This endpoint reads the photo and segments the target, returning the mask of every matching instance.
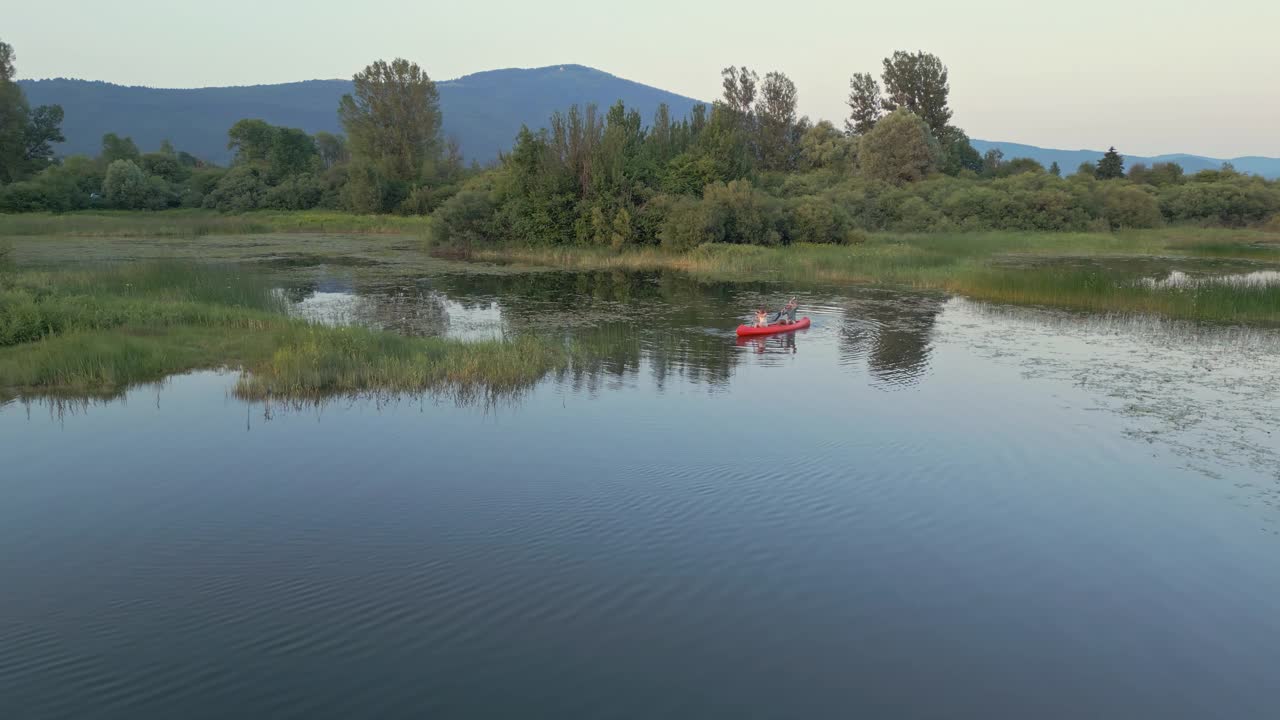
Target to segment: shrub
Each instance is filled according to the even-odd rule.
[[[148,177],[138,165],[131,160],[121,159],[112,162],[108,167],[103,183],[103,192],[108,203],[114,207],[122,209],[140,209],[145,207],[150,190]]]
[[[1160,206],[1165,217],[1177,221],[1196,221],[1218,223],[1230,226],[1239,226],[1252,222],[1259,222],[1280,209],[1280,189],[1262,181],[1249,178],[1236,178],[1206,182],[1202,178],[1206,171],[1194,176],[1194,181],[1183,184],[1163,187],[1160,192]]]
[[[788,203],[785,219],[783,236],[787,242],[820,243],[829,243],[842,244],[847,242],[849,230],[849,219],[847,214],[828,197],[808,196]]]
[[[659,233],[659,238],[663,247],[677,251],[688,251],[703,243],[715,240],[704,203],[688,198],[680,198],[672,202],[666,214]]]
[[[492,240],[495,209],[490,190],[484,189],[464,189],[445,201],[432,217],[431,233],[432,241],[444,245],[468,246]]]
[[[39,183],[32,181],[23,181],[4,185],[0,185],[0,212],[11,213],[36,212],[50,210],[44,188]]]
[[[898,219],[894,224],[894,230],[913,232],[921,232],[939,229],[945,225],[945,217],[938,209],[930,205],[922,198],[914,196],[908,198],[897,207]]]
[[[919,116],[900,108],[879,121],[874,128],[863,137],[859,146],[858,157],[861,170],[867,177],[897,184],[901,184],[918,181],[937,170],[939,155],[938,143],[933,138],[926,123]]]
[[[1162,218],[1158,202],[1153,195],[1137,187],[1108,182],[1103,193],[1103,216],[1111,228],[1151,228],[1161,224]]]
[[[712,237],[710,241],[749,244],[774,244],[781,239],[773,229],[772,214],[768,197],[753,188],[748,180],[736,180],[726,183],[717,182],[706,187],[702,203],[705,209],[705,226]]]
[[[268,188],[259,169],[249,165],[239,165],[229,170],[219,178],[215,187],[204,198],[203,203],[205,207],[225,212],[242,212],[262,208]]]
[[[318,179],[310,174],[301,174],[290,177],[273,187],[268,188],[263,195],[262,206],[266,208],[285,210],[305,210],[314,208],[318,206],[324,193],[324,188]]]

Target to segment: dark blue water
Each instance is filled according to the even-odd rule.
[[[1275,376],[1280,364],[1275,333],[989,309],[947,298],[876,291],[814,290],[801,297],[815,327],[797,335],[738,345],[728,331],[737,313],[778,288],[701,285],[672,277],[555,275],[302,288],[297,299],[406,332],[482,335],[516,331],[554,316],[566,331],[616,348],[598,366],[547,379],[521,396],[461,406],[449,398],[336,399],[317,407],[262,406],[235,399],[233,374],[199,373],[95,403],[27,399],[0,406],[0,718],[690,717],[1115,718],[1262,718],[1275,716],[1275,669],[1280,666],[1280,565]]]

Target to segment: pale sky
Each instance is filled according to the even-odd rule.
[[[431,2],[392,0],[225,0],[195,3],[178,0],[65,0],[55,5],[9,2],[0,21],[0,38],[16,47],[20,78],[73,77],[162,88],[254,84],[349,76],[374,59],[402,56],[420,63],[437,81],[487,69],[577,63],[706,101],[719,95],[719,69],[730,64],[786,72],[798,85],[802,113],[841,124],[850,73],[879,70],[880,60],[898,48],[937,53],[949,67],[955,123],[977,138],[1068,149],[1118,147],[1122,152],[1143,155],[1183,152],[1221,157],[1248,155],[1280,156],[1280,0],[1083,0],[1053,4],[1026,0],[788,3],[775,0],[646,0],[614,9],[597,0],[511,0]]]

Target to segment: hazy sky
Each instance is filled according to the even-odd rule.
[[[879,69],[880,59],[897,49],[924,49],[940,56],[950,69],[954,121],[973,137],[1071,149],[1116,147],[1131,154],[1186,152],[1215,156],[1280,155],[1280,0],[1085,0],[1053,4],[1022,0],[809,3],[747,0],[647,0],[616,10],[597,0],[407,2],[391,0],[222,0],[218,2],[65,0],[55,6],[9,2],[0,21],[0,38],[15,46],[21,78],[73,77],[161,87],[252,84],[349,76],[375,58],[401,56],[417,61],[438,81],[486,69],[578,63],[703,100],[719,95],[719,70],[730,63],[786,72],[799,87],[801,112],[840,123],[850,72]]]

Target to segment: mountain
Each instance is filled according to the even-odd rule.
[[[123,86],[97,81],[56,79],[19,81],[32,105],[61,104],[65,112],[63,131],[68,140],[58,148],[60,154],[97,154],[102,135],[109,132],[131,136],[144,151],[155,150],[164,139],[197,156],[223,165],[230,160],[225,131],[239,119],[259,118],[277,125],[301,128],[309,132],[340,132],[336,111],[339,98],[352,90],[350,80],[317,80],[271,85],[185,89],[165,89]],[[438,83],[446,136],[457,138],[466,158],[486,162],[510,147],[521,125],[544,127],[550,114],[574,104],[596,103],[602,110],[620,99],[649,119],[660,103],[667,103],[675,117],[685,116],[698,101],[580,65],[562,65],[531,69],[506,69],[481,72]],[[1000,147],[1006,159],[1029,156],[1047,166],[1056,160],[1064,173],[1073,173],[1082,162],[1095,162],[1103,151],[1050,149],[1016,143],[976,140],[972,144],[981,153]],[[1280,159],[1257,157],[1223,159],[1177,154],[1152,157],[1126,156],[1126,168],[1136,163],[1177,162],[1188,172],[1216,168],[1229,160],[1238,171],[1280,178]]]
[[[1125,154],[1125,167],[1129,168],[1138,163],[1152,164],[1162,162],[1176,162],[1189,174],[1206,169],[1219,169],[1224,162],[1229,162],[1240,172],[1255,174],[1272,179],[1280,178],[1280,158],[1250,156],[1224,159],[1185,154],[1170,154],[1148,157]],[[1081,163],[1095,162],[1102,157],[1105,151],[1089,150],[1060,150],[1015,143],[978,140],[972,140],[972,145],[980,153],[985,153],[990,149],[999,149],[1003,152],[1005,161],[1017,158],[1033,158],[1046,167],[1056,161],[1064,174],[1072,174]]]
[[[167,138],[179,149],[223,165],[230,160],[226,132],[237,120],[257,117],[273,124],[316,131],[340,132],[336,109],[341,96],[352,91],[348,80],[315,80],[273,85],[187,89],[165,89],[123,86],[97,81],[54,79],[19,81],[31,105],[61,104],[65,112],[63,131],[67,141],[58,147],[59,154],[98,154],[102,135],[109,132],[132,137],[143,151],[155,150]],[[535,128],[545,126],[551,113],[574,104],[596,103],[602,111],[620,99],[640,112],[647,122],[661,102],[667,104],[676,118],[687,115],[698,101],[579,65],[562,65],[531,69],[504,69],[477,73],[438,83],[446,137],[457,138],[466,158],[486,162],[510,147],[522,124]]]

